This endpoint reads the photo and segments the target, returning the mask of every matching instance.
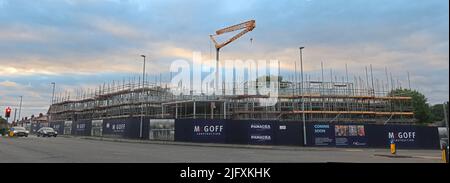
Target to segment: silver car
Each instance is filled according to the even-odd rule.
[[[42,127],[44,128],[40,128],[37,132],[37,136],[39,137],[43,136],[41,137],[56,137],[58,133],[52,128],[50,127]]]
[[[20,127],[16,126],[18,127],[12,127],[10,130],[10,132],[13,132],[13,136],[20,137],[28,137],[29,131],[27,131],[24,127]]]

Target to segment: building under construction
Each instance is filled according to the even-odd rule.
[[[411,104],[411,98],[402,96],[394,96],[388,93],[395,88],[377,90],[372,79],[372,87],[369,87],[367,78],[365,86],[362,81],[355,80],[354,84],[347,81],[343,82],[324,82],[322,77],[322,81],[313,81],[308,79],[304,82],[298,82],[297,80],[285,81],[280,77],[276,77],[279,82],[275,105],[265,105],[260,101],[270,96],[259,94],[237,94],[234,87],[231,95],[213,95],[200,92],[185,92],[185,94],[174,94],[170,87],[163,87],[160,81],[159,85],[148,83],[142,84],[137,80],[126,82],[107,84],[95,89],[77,93],[76,97],[71,99],[68,95],[59,98],[49,109],[48,113],[51,120],[65,120],[98,119],[143,116],[154,118],[183,119],[204,119],[267,120],[321,122],[335,122],[339,121],[373,123],[413,123],[414,119]],[[218,30],[210,37],[216,48],[216,68],[219,68],[219,50],[257,27],[255,20],[245,22]],[[239,30],[240,32],[224,42],[218,42],[215,37]],[[246,82],[255,82],[258,87],[258,79]],[[217,71],[215,78],[219,78]]]
[[[393,96],[388,92],[375,90],[371,88],[359,86],[349,82],[328,82],[306,81],[302,84],[289,81],[279,82],[276,104],[271,106],[263,105],[260,99],[267,98],[267,95],[251,95],[247,94],[217,95],[193,94],[195,93],[174,95],[171,89],[166,85],[147,82],[143,84],[137,80],[104,85],[97,88],[80,92],[71,98],[67,95],[62,97],[57,97],[48,112],[50,121],[67,120],[101,119],[144,116],[157,119],[222,119],[245,120],[268,120],[291,121],[322,122],[355,122],[384,124],[388,123],[403,124],[410,124],[415,122],[411,98],[403,96]]]

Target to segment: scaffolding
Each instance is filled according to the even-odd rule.
[[[237,95],[236,88],[230,86],[232,95],[207,95],[201,92],[192,91],[175,95],[169,84],[145,82],[143,85],[139,80],[131,79],[126,82],[113,82],[109,84],[104,84],[94,89],[77,90],[75,96],[71,98],[67,92],[58,95],[55,102],[50,106],[48,113],[51,121],[63,120],[99,119],[141,116],[141,106],[144,116],[152,118],[191,119],[220,119],[301,121],[304,113],[306,122],[345,122],[410,124],[415,122],[411,98],[404,96],[394,96],[389,92],[372,88],[368,87],[358,87],[358,83],[340,82],[307,81],[299,84],[292,81],[282,81],[278,86],[278,92],[275,105],[267,106],[262,104],[260,99],[269,98],[268,95],[242,93]],[[300,93],[299,88],[302,83],[304,91]],[[304,110],[300,107],[304,101]]]

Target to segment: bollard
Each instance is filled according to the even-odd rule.
[[[447,144],[443,143],[445,144],[442,144],[441,151],[442,149],[442,160],[446,163],[448,163],[448,148]]]
[[[390,148],[391,154],[395,155],[396,153],[396,145],[393,139],[392,139],[390,143]]]

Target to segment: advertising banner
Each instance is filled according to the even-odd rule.
[[[322,123],[324,124],[308,124],[307,127],[308,142],[307,144],[315,146],[334,146],[335,144],[335,130],[333,125]]]
[[[386,126],[385,130],[385,134],[387,134],[389,144],[392,141],[396,143],[397,147],[405,147],[410,148],[416,146],[417,142],[417,127],[413,126],[403,126],[401,127],[388,125],[390,126]]]
[[[58,134],[63,134],[64,132],[64,121],[56,121],[54,122],[50,122],[49,126],[55,130]]]
[[[367,146],[368,144],[368,139],[366,135],[365,125],[358,125],[354,124],[356,125],[334,125],[335,129],[335,145],[338,146]]]
[[[368,131],[370,137],[369,142],[370,147],[381,147],[385,148],[389,146],[392,140],[395,143],[397,148],[416,149],[439,149],[439,136],[437,127],[432,127],[413,125],[371,125]]]
[[[197,120],[193,120],[192,123],[192,141],[195,142],[199,142],[218,143],[225,143],[226,141],[226,125],[225,120],[204,120],[201,119]]]
[[[91,120],[79,120],[81,121],[76,121],[73,125],[73,131],[74,135],[90,136],[91,134]]]
[[[64,124],[64,130],[63,134],[66,135],[71,135],[72,133],[72,121],[65,121]]]
[[[130,138],[135,139],[140,138],[141,132],[141,126],[140,125],[141,121],[140,117],[135,117],[133,118],[121,118],[107,119],[103,119],[102,123],[101,123],[103,127],[101,132],[102,136],[106,137],[125,138]],[[144,138],[148,139],[149,125],[149,118],[143,118],[142,121],[142,138]]]
[[[339,124],[317,123],[307,125],[308,145],[319,146],[332,146],[349,147],[358,146],[363,147],[368,145],[368,137],[366,133],[366,125],[360,124]]]
[[[174,141],[175,137],[175,120],[173,119],[150,119],[150,123],[149,140],[153,140]]]
[[[127,128],[131,120],[127,119],[114,119],[112,120],[104,120],[103,123],[104,127],[103,128],[102,134],[103,136],[116,137],[125,137],[126,135]]]
[[[273,134],[274,129],[273,126],[274,126],[272,121],[247,121],[248,127],[247,125],[248,131],[248,140],[249,144],[273,144],[274,138],[274,132]]]
[[[103,120],[92,120],[91,136],[98,136],[98,137],[102,136],[103,126]]]

